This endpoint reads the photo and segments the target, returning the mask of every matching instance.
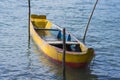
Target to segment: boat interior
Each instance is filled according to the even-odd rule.
[[[48,20],[47,22],[46,16],[43,15],[41,16],[32,15],[32,23],[34,26],[35,31],[36,31],[41,38],[51,45],[61,49],[63,49],[63,31],[57,27],[57,29],[55,26],[51,25],[51,24]],[[80,43],[78,41],[74,39],[72,35],[68,33],[66,33],[65,37],[66,37],[65,41],[66,39],[66,49],[67,51],[80,52],[82,51],[80,47]]]
[[[43,30],[38,29],[40,30],[36,29],[35,29],[39,36],[44,40],[51,45],[61,49],[63,49],[63,36],[62,31],[58,30],[59,31],[55,30],[46,30],[45,29]],[[66,50],[69,51],[77,52],[81,52],[80,43],[79,43],[73,39],[72,38],[70,34],[66,34]]]

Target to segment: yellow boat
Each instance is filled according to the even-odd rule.
[[[63,51],[63,41],[62,36],[63,38],[62,28],[52,23],[48,20],[47,20],[45,15],[40,15],[32,14],[30,18],[30,32],[31,36],[38,47],[47,57],[49,59],[54,62],[61,63],[62,63]],[[66,55],[65,63],[66,65],[71,67],[74,68],[79,68],[88,66],[88,63],[89,65],[94,56],[94,49],[92,48],[88,48],[74,36],[68,32],[66,30],[66,52],[65,57]]]

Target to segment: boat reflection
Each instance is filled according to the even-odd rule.
[[[69,67],[66,67],[66,79],[69,80],[97,80],[97,76],[93,74],[91,74],[91,72],[90,68],[78,69],[73,69]],[[62,79],[62,65],[58,64],[56,64],[47,59],[43,53],[39,50],[38,49],[33,43],[33,52],[38,55],[39,55],[39,59],[42,65],[48,69],[49,69],[49,73],[54,73],[54,75],[60,77],[61,79],[60,80]]]

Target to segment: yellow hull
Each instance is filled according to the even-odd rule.
[[[37,22],[46,22],[47,20],[47,23],[45,27],[46,28],[51,28],[52,25],[54,25],[43,17],[43,19],[38,18],[40,17],[36,18],[37,16],[35,17],[31,17],[30,28],[30,30],[31,36],[36,44],[40,50],[42,50],[47,57],[52,60],[59,63],[62,63],[62,59],[63,53],[62,55],[62,50],[57,48],[56,47],[51,45],[42,39],[41,36],[40,37],[34,28],[35,25],[39,25],[38,26],[42,24],[42,23],[37,24]],[[82,52],[74,52],[66,51],[66,59],[65,61],[68,66],[77,68],[82,67],[84,67],[88,65],[91,61],[94,56],[94,50],[91,48],[87,48],[84,44],[80,43],[80,47],[82,48]],[[34,21],[34,25],[33,23]]]

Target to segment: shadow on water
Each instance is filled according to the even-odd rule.
[[[33,48],[32,51],[33,49],[33,53],[30,54],[37,54],[38,55],[40,64],[44,65],[42,66],[48,68],[49,69],[49,73],[50,73],[54,74],[54,78],[51,80],[62,80],[62,65],[55,63],[52,62],[47,59],[43,53],[43,52],[40,51],[36,46],[35,44],[34,46],[34,42],[31,48]],[[89,69],[91,68],[74,69],[70,68],[71,67],[66,67],[66,80],[97,80],[97,75],[92,74],[91,72],[93,71]]]

